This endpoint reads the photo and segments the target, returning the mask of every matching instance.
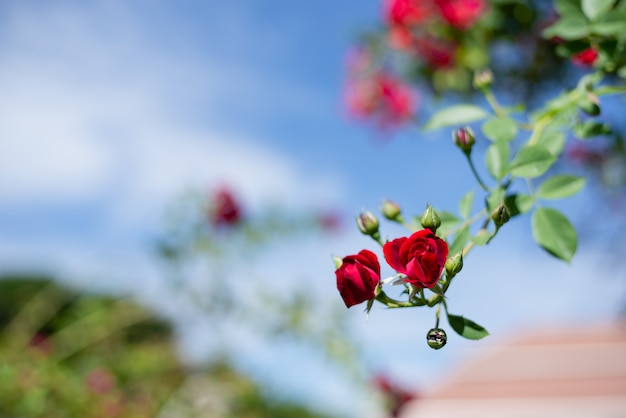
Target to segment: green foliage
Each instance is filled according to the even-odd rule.
[[[456,333],[465,338],[473,340],[478,340],[483,338],[489,335],[488,331],[483,327],[475,322],[461,316],[449,314],[447,316],[449,324]]]
[[[533,214],[531,222],[532,226],[532,233],[535,240],[540,246],[554,256],[568,262],[572,259],[577,247],[577,235],[575,229],[566,217],[560,212],[551,208],[537,208]]]
[[[463,125],[483,119],[489,116],[489,113],[479,106],[464,104],[460,104],[444,108],[433,114],[429,120],[424,126],[424,130],[434,130],[449,126]]]

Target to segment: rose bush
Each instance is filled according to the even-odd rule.
[[[383,250],[387,263],[399,273],[406,275],[403,280],[408,283],[419,288],[431,288],[437,284],[443,270],[448,254],[448,246],[446,242],[438,237],[430,229],[424,229],[416,232],[409,237],[398,238],[384,244]]]
[[[462,152],[476,184],[460,198],[457,212],[428,207],[422,216],[406,216],[394,202],[383,201],[380,211],[385,219],[408,230],[410,235],[383,243],[381,226],[373,213],[364,210],[357,218],[358,230],[381,246],[387,263],[396,271],[392,276],[380,279],[378,286],[365,291],[360,269],[336,258],[338,278],[350,269],[353,280],[361,286],[358,301],[368,300],[366,311],[369,315],[375,300],[388,308],[435,307],[435,325],[427,335],[428,346],[437,350],[446,344],[446,333],[439,325],[441,312],[445,312],[450,328],[462,337],[477,340],[490,335],[485,328],[470,319],[450,312],[446,294],[472,248],[487,247],[511,219],[528,215],[534,241],[550,255],[570,263],[578,248],[577,231],[564,213],[548,204],[575,195],[584,187],[587,179],[572,172],[554,172],[564,168],[559,162],[567,158],[589,169],[614,189],[626,185],[626,163],[623,128],[605,118],[611,117],[609,95],[626,94],[626,0],[556,0],[550,4],[536,0],[383,0],[382,25],[359,36],[357,52],[348,63],[348,105],[352,113],[396,129],[408,124],[424,133],[445,129],[452,133],[453,145]],[[382,287],[389,285],[401,290],[399,299],[389,297]],[[603,145],[587,145],[593,138],[605,141]],[[546,96],[554,82],[559,92]],[[421,106],[416,106],[410,97],[420,97]]]
[[[380,281],[380,264],[376,255],[371,251],[364,249],[356,255],[350,255],[343,258],[342,263],[336,271],[337,287],[344,302],[348,308],[352,306],[374,298],[376,295],[376,288]]]

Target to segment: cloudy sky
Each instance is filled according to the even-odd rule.
[[[275,203],[293,210],[332,209],[351,217],[364,208],[376,209],[382,198],[395,199],[409,212],[419,213],[427,202],[454,210],[461,195],[474,185],[448,138],[411,130],[388,137],[349,120],[341,106],[341,87],[345,52],[360,29],[375,24],[380,8],[377,1],[301,2],[282,0],[185,1],[13,1],[0,3],[0,271],[39,269],[54,272],[76,283],[99,282],[101,287],[141,293],[143,298],[159,299],[158,271],[147,254],[147,244],[159,228],[164,206],[186,189],[229,183],[252,209]],[[552,259],[532,245],[527,219],[518,221],[487,250],[475,251],[450,295],[451,310],[484,324],[498,339],[535,324],[610,320],[624,292],[592,245],[580,244],[580,254],[570,266]],[[432,313],[375,311],[366,325],[359,307],[353,313],[373,370],[385,369],[407,384],[424,385],[493,340],[467,343],[455,337],[446,349],[436,353],[426,348],[423,335],[432,322]],[[345,255],[373,245],[353,227],[331,241],[322,238],[284,249],[294,262],[283,266],[283,276],[302,276],[303,259],[307,262],[306,271],[338,305],[330,254]],[[297,376],[270,376],[275,383],[287,379],[300,394],[307,392],[312,399],[329,399],[329,390],[335,394],[328,406],[355,415],[336,386],[306,383]],[[584,195],[570,200],[566,210],[575,216]],[[270,362],[251,367],[260,374],[276,365]],[[202,338],[184,337],[200,346]],[[267,261],[258,268],[277,269]],[[603,302],[589,304],[589,297]]]

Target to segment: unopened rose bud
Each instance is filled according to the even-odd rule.
[[[356,218],[356,222],[359,229],[364,235],[374,236],[378,234],[379,228],[379,222],[375,215],[368,211],[364,211]]]
[[[381,206],[381,211],[384,217],[389,220],[400,222],[402,222],[401,210],[398,204],[392,201],[384,200]]]
[[[425,211],[421,217],[420,222],[423,228],[427,228],[435,232],[437,228],[441,225],[441,220],[437,212],[433,209],[432,205],[428,205]]]
[[[501,226],[508,222],[510,218],[510,211],[508,207],[503,203],[497,207],[491,214],[491,218],[494,222],[497,227]]]
[[[433,328],[428,331],[427,336],[427,343],[430,348],[437,350],[445,346],[447,341],[447,336],[444,330],[439,328]]]
[[[470,127],[465,127],[453,132],[453,141],[461,150],[467,154],[471,152],[472,148],[475,143],[475,136],[473,132]]]
[[[591,116],[596,116],[600,115],[601,111],[599,104],[599,100],[596,94],[592,93],[593,92],[588,92],[579,100],[577,104],[580,109],[587,114]]]
[[[445,263],[445,267],[448,278],[452,278],[462,270],[463,266],[463,250],[462,250],[447,259]]]
[[[482,69],[484,70],[477,71],[474,75],[473,81],[473,85],[476,89],[481,90],[486,90],[492,87],[493,81],[493,73],[488,69]]]

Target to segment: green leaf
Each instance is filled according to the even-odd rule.
[[[515,194],[507,196],[504,200],[505,204],[509,209],[511,218],[513,217],[527,212],[531,210],[534,204],[534,200],[532,196],[524,194]]]
[[[559,175],[550,178],[543,182],[537,189],[536,193],[537,197],[545,199],[557,199],[567,197],[575,194],[581,190],[585,184],[585,180],[583,177],[571,175]]]
[[[626,66],[622,66],[617,72],[617,74],[620,78],[625,79],[626,79]]]
[[[543,37],[548,38],[559,37],[565,40],[574,40],[581,39],[589,35],[590,29],[588,20],[583,16],[568,16],[560,19],[554,24],[550,26],[543,31]]]
[[[538,208],[533,214],[531,220],[532,232],[535,242],[552,255],[558,258],[570,262],[576,251],[577,245],[577,236],[575,230],[569,221],[563,214],[556,210],[551,208]]]
[[[505,141],[497,141],[488,147],[485,156],[485,164],[491,176],[498,181],[504,177],[508,171],[509,149],[509,143]]]
[[[505,197],[505,190],[500,187],[495,189],[487,196],[486,200],[486,204],[488,212],[491,213],[497,207],[501,204]]]
[[[516,137],[518,130],[516,122],[512,119],[507,117],[492,117],[485,122],[482,126],[482,133],[488,138],[493,141],[512,141]]]
[[[461,104],[445,108],[433,114],[424,127],[424,130],[433,130],[448,126],[452,126],[466,124],[483,119],[489,116],[489,113],[482,108],[474,105]]]
[[[604,15],[590,25],[590,31],[596,35],[605,36],[613,36],[618,37],[624,34],[624,22],[626,18],[626,11],[622,10],[623,11],[612,11]]]
[[[521,149],[511,163],[511,173],[515,176],[529,178],[537,177],[545,173],[556,160],[556,159],[545,147],[538,145],[531,145]]]
[[[481,231],[482,232],[478,235],[474,236],[470,236],[470,241],[479,246],[485,245],[490,238],[491,238],[491,234]]]
[[[449,247],[449,254],[455,254],[460,251],[464,248],[469,238],[469,227],[465,226],[456,234],[454,239],[452,243]]]
[[[554,0],[554,6],[559,15],[559,16],[576,15],[582,15],[582,13],[579,0]]]
[[[474,197],[474,192],[470,191],[462,198],[459,204],[459,211],[462,217],[462,218],[467,219],[470,215]]]
[[[564,148],[566,140],[564,134],[560,132],[556,132],[546,132],[541,135],[537,143],[547,149],[554,157],[558,157],[562,152]]]
[[[462,316],[448,314],[448,321],[453,330],[462,337],[473,340],[479,340],[489,335],[489,332],[485,328],[478,324]]]
[[[581,5],[584,13],[590,20],[594,20],[603,15],[611,9],[615,2],[615,0],[582,0]]]

